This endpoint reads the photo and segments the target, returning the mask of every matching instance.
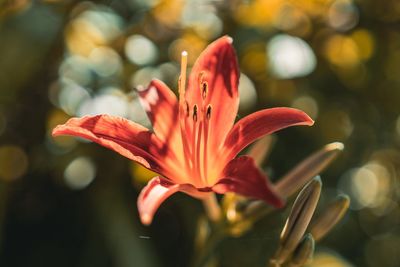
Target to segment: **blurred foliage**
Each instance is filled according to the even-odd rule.
[[[194,252],[195,224],[203,210],[198,202],[184,195],[174,196],[161,206],[151,227],[143,227],[137,218],[136,199],[138,191],[152,174],[106,149],[67,137],[54,139],[50,135],[51,128],[72,116],[103,113],[123,116],[148,126],[148,122],[132,88],[146,84],[155,76],[176,89],[181,50],[188,50],[190,65],[208,43],[225,33],[233,37],[241,68],[240,91],[241,95],[240,116],[265,107],[290,106],[304,110],[317,121],[313,127],[288,129],[279,133],[266,169],[273,180],[285,173],[309,153],[330,142],[339,141],[345,144],[346,150],[331,167],[321,175],[324,185],[320,201],[324,204],[340,191],[351,196],[350,212],[332,234],[319,243],[312,266],[397,266],[400,261],[400,209],[399,205],[400,151],[400,1],[316,0],[234,0],[226,1],[166,0],[123,0],[82,2],[73,0],[0,0],[0,266],[187,266]],[[220,266],[259,266],[265,263],[277,244],[280,228],[288,214],[287,210],[265,217],[245,236],[225,240],[216,252]]]

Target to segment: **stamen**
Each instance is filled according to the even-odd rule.
[[[179,98],[182,103],[184,100],[185,89],[186,83],[186,77],[187,63],[187,59],[188,53],[185,51],[184,50],[181,54],[181,69],[179,81]]]
[[[203,81],[201,85],[202,89],[202,96],[203,100],[205,100],[207,96],[208,88],[208,84],[205,80],[204,83]]]
[[[200,133],[198,130],[199,128],[197,122],[197,118],[195,121],[194,119],[192,126],[193,126],[192,131],[192,137],[193,135],[192,142],[192,162],[192,166],[191,173],[192,177],[196,180],[196,182],[200,184],[202,183],[201,178],[199,174],[199,153],[200,147],[199,149],[199,144],[201,137]],[[197,113],[197,108],[195,109]]]
[[[206,72],[202,71],[199,73],[198,79],[198,83],[201,84],[202,83],[204,79],[205,73]]]
[[[203,144],[204,148],[203,153],[203,161],[204,177],[204,181],[207,185],[208,181],[208,159],[209,161],[208,154],[208,147],[209,127],[209,121],[211,117],[212,108],[210,104],[208,105],[207,106],[206,111],[207,112],[203,113],[204,119],[203,117],[204,125],[203,129],[204,133],[204,140]]]
[[[208,154],[207,156],[208,150],[208,144],[209,126],[209,122],[208,120],[204,120],[204,125],[203,129],[204,133],[204,139],[203,146],[204,146],[203,157],[204,181],[207,185],[208,181]]]
[[[193,108],[193,118],[194,122],[197,122],[198,116],[197,112],[198,114],[198,109],[196,103]]]
[[[187,101],[185,101],[186,107],[186,117],[188,117],[190,112],[189,107],[189,105]]]
[[[201,150],[201,143],[202,137],[203,123],[204,122],[200,121],[198,129],[197,138],[196,156],[196,165],[195,163],[196,168],[197,169],[195,169],[200,181],[202,181],[201,170],[200,165],[201,167],[201,161],[200,163],[201,157],[200,158]]]
[[[186,74],[187,64],[187,59],[188,53],[184,50],[181,55],[181,70],[179,79],[178,83],[179,97],[179,119],[181,134],[182,143],[183,147],[184,155],[185,166],[187,170],[190,170],[189,160],[191,159],[191,153],[187,138],[186,137],[186,133],[185,112],[186,110],[186,116],[190,115],[189,114],[189,108],[188,104],[185,99]]]
[[[207,108],[206,112],[206,116],[207,120],[210,120],[211,116],[211,112],[212,110],[211,105],[208,105]]]

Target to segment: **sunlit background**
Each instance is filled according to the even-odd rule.
[[[265,169],[273,179],[277,179],[308,154],[330,142],[339,141],[345,144],[345,152],[321,175],[324,184],[322,203],[339,192],[347,193],[352,199],[349,213],[327,238],[318,244],[313,266],[400,266],[400,248],[400,1],[304,0],[234,0],[228,1],[164,0],[117,0],[85,2],[73,0],[0,0],[0,266],[187,266],[193,252],[194,226],[202,208],[199,202],[184,195],[176,195],[163,204],[150,227],[141,226],[137,216],[136,199],[139,191],[153,174],[104,148],[70,137],[51,138],[52,127],[72,117],[105,113],[124,117],[150,127],[133,88],[147,85],[152,78],[159,78],[176,90],[179,71],[179,57],[182,50],[188,50],[190,66],[208,43],[227,33],[233,38],[240,65],[240,117],[262,108],[281,106],[293,107],[306,111],[316,122],[312,128],[294,128],[280,132]],[[221,266],[263,266],[285,219],[279,217],[262,219],[250,233],[240,238],[227,240],[218,252]]]

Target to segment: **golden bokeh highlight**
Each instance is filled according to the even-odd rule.
[[[279,16],[276,16],[274,22],[274,26],[293,35],[303,37],[308,36],[312,31],[313,26],[310,17],[301,9],[289,3],[284,3],[280,10]]]
[[[315,254],[313,259],[311,263],[306,265],[308,267],[354,267],[353,265],[348,262],[338,255],[334,253],[322,252],[318,252],[320,253]]]
[[[351,34],[351,38],[353,39],[356,44],[358,48],[358,53],[359,57],[363,60],[367,60],[370,59],[374,52],[375,48],[375,43],[374,39],[372,35],[368,30],[362,29],[358,29]]]
[[[185,1],[183,0],[162,0],[152,9],[151,13],[152,13],[154,18],[160,23],[168,27],[176,27],[180,24],[180,20],[184,5],[185,5]]]
[[[202,51],[203,51],[207,44],[207,42],[194,33],[189,32],[186,33],[180,38],[176,40],[170,45],[169,50],[170,58],[177,62],[180,62],[181,56],[182,51],[188,51],[188,64],[193,65],[195,61]]]
[[[290,0],[287,2],[289,2],[301,9],[309,15],[309,16],[314,17],[325,17],[331,5],[335,0]]]
[[[345,35],[335,34],[330,37],[326,42],[325,47],[325,55],[329,62],[336,66],[344,68],[351,68],[358,64],[360,60],[359,50],[355,41],[351,38]]]
[[[284,1],[280,0],[254,0],[256,1],[247,2],[239,4],[235,9],[234,14],[235,19],[242,25],[251,26],[268,27],[276,20]]]
[[[244,47],[242,54],[240,55],[241,69],[248,74],[257,77],[262,76],[260,77],[266,76],[267,70],[267,57],[265,45],[266,44],[258,42],[254,42]]]
[[[82,18],[77,18],[79,19],[72,20],[66,28],[65,35],[66,41],[68,48],[73,54],[77,54],[83,56],[88,57],[94,48],[101,46],[106,45],[107,41],[105,37],[98,28],[89,21]]]
[[[17,146],[13,145],[4,145],[0,147],[0,179],[6,182],[11,182],[23,176],[27,172],[28,166],[28,157],[23,149]]]
[[[48,117],[47,124],[47,129],[49,136],[51,135],[51,131],[58,125],[65,123],[70,117],[65,113],[58,109],[53,109],[49,115]],[[66,148],[76,145],[76,138],[69,136],[59,136],[54,138],[50,137],[54,143],[58,146]]]

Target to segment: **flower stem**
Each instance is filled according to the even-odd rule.
[[[215,252],[221,243],[226,237],[227,235],[224,229],[221,225],[217,225],[217,227],[213,229],[204,246],[197,251],[192,263],[191,266],[196,267],[201,267],[208,266],[208,265],[213,258]]]
[[[205,210],[208,217],[212,222],[217,222],[220,220],[221,216],[221,209],[219,205],[215,194],[214,193],[210,193],[210,194],[202,199]]]

